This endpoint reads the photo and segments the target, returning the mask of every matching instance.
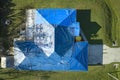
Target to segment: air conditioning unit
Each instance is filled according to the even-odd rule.
[[[7,56],[5,57],[1,57],[1,68],[13,67],[14,65],[14,60],[13,56]]]

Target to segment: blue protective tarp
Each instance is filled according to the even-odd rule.
[[[76,10],[74,9],[37,9],[37,10],[39,13],[40,14],[46,19],[49,23],[63,26],[67,26],[75,22],[76,22]]]
[[[16,69],[29,70],[70,70],[87,71],[88,69],[88,55],[87,57],[88,51],[88,43],[84,41],[80,42],[74,42],[74,38],[75,36],[79,36],[80,30],[79,22],[76,22],[76,10],[74,9],[36,9],[38,10],[33,10],[35,11],[34,22],[35,25],[40,25],[40,27],[34,26],[28,30],[27,31],[31,30],[34,31],[33,36],[33,40],[19,41],[15,41],[14,44],[15,49],[14,50],[15,54],[14,59],[15,57],[15,67]],[[39,28],[43,28],[46,27],[47,31],[46,31],[43,29],[43,31],[41,31],[42,29]],[[48,40],[46,39],[50,39],[49,43],[45,42],[44,40]],[[41,32],[37,32],[38,29]],[[48,44],[53,44],[52,46]],[[49,53],[51,53],[47,55],[48,51]],[[45,39],[44,38],[47,36],[47,38]],[[43,26],[41,27],[41,23]],[[49,28],[47,29],[47,27],[51,27]],[[41,41],[41,37],[42,35],[42,39]],[[45,25],[46,23],[47,25],[47,26]],[[49,33],[52,34],[50,35],[49,34]],[[43,42],[39,42],[42,41],[43,40]],[[53,52],[50,52],[52,51],[53,49]],[[52,35],[52,39],[51,36],[51,35]],[[50,41],[53,40],[55,41]],[[50,49],[51,51],[49,52]],[[44,35],[43,33],[44,31]],[[53,32],[51,33],[49,32]],[[52,28],[54,29],[51,29]],[[19,58],[20,57],[22,58]]]

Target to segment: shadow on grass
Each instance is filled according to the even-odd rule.
[[[4,80],[6,79],[0,78],[0,80]]]
[[[50,71],[34,71],[20,70],[22,71],[11,69],[7,69],[9,70],[1,71],[0,74],[2,75],[6,75],[2,78],[0,78],[0,80],[13,79],[18,79],[22,77],[23,80],[23,76],[25,80],[26,79],[30,78],[32,80],[37,80],[35,79],[40,80],[38,79],[43,80],[48,80],[49,79],[51,75],[55,74],[58,72]],[[4,69],[3,68],[3,70],[4,70]],[[8,77],[5,77],[6,76]]]
[[[98,36],[97,32],[98,32],[101,27],[101,26],[96,23],[97,22],[93,22],[89,21],[91,20],[91,10],[90,9],[86,10],[79,10],[78,8],[77,13],[77,21],[80,22],[80,26],[84,33],[87,39],[90,44],[103,44],[101,39],[96,39]],[[95,16],[96,16],[96,15],[95,14]],[[91,39],[92,38],[94,39]]]
[[[91,10],[90,9],[80,10],[78,8],[77,13],[77,21],[80,22],[80,26],[89,43],[91,45],[89,45],[88,62],[89,65],[101,65],[103,62],[103,43],[102,39],[97,39],[98,35],[97,32],[100,30],[101,26],[95,22],[91,22]]]
[[[6,49],[10,48],[7,46],[9,46],[8,41],[9,43],[8,34],[8,24],[6,24],[6,20],[7,22],[9,20],[11,24],[11,21],[9,15],[13,13],[14,13],[14,9],[11,8],[15,6],[15,4],[11,2],[13,1],[11,0],[0,0],[0,36],[2,39],[2,46]]]
[[[0,43],[2,42],[2,43],[1,47],[2,45],[6,51],[7,49],[8,51],[9,47],[13,46],[13,40],[15,37],[19,37],[19,33],[17,32],[20,32],[20,28],[24,28],[26,27],[22,25],[25,23],[25,17],[26,9],[33,8],[35,7],[32,5],[33,3],[30,4],[25,6],[19,10],[14,9],[14,7],[17,5],[11,1],[13,0],[0,0],[0,37],[2,41]],[[5,23],[8,19],[10,22],[10,24],[8,25]],[[5,53],[4,51],[3,53]]]
[[[0,0],[0,13],[1,17],[0,15],[1,19],[0,30],[0,37],[3,36],[1,37],[6,37],[7,35],[7,25],[5,23],[8,18],[9,20],[9,15],[13,13],[14,13],[14,9],[12,9],[10,8],[15,6],[15,4],[11,2],[13,1],[11,0]]]

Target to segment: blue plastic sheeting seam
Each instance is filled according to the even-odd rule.
[[[88,69],[88,42],[83,41],[79,42],[74,42],[74,36],[79,36],[80,32],[80,23],[78,22],[76,22],[76,10],[74,9],[29,9],[28,12],[30,16],[27,17],[29,17],[26,23],[27,24],[26,29],[26,36],[27,40],[23,41],[14,41],[14,51],[15,55],[14,57],[15,63],[15,67],[16,69],[27,70],[52,70],[57,71],[55,70],[70,71],[87,71]],[[34,12],[34,16],[33,14]]]

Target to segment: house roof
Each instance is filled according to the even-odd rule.
[[[28,38],[26,41],[16,41],[14,42],[15,50],[15,61],[16,59],[15,65],[17,69],[30,70],[81,70],[86,71],[87,69],[87,51],[88,43],[83,41],[84,42],[74,42],[74,38],[75,36],[79,36],[80,29],[79,24],[79,22],[76,22],[76,10],[74,9],[33,9],[30,11],[29,9],[29,13],[32,13],[27,17],[29,17],[27,22],[26,29],[26,35]],[[31,40],[29,40],[29,37],[33,39]],[[19,58],[20,55],[23,58]]]

